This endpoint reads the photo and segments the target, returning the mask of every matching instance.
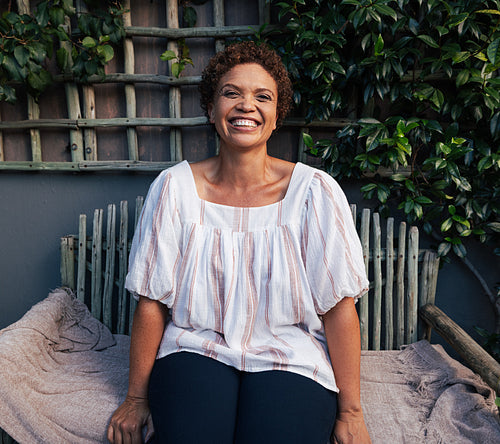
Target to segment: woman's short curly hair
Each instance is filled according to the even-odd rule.
[[[214,103],[214,100],[218,83],[225,74],[236,65],[248,63],[255,63],[261,65],[271,76],[276,81],[278,93],[277,110],[277,121],[279,125],[288,113],[291,107],[293,93],[291,81],[279,55],[272,49],[266,45],[260,44],[259,45],[252,41],[245,41],[230,45],[222,51],[214,55],[210,60],[203,72],[201,82],[199,86],[200,96],[200,104],[208,118],[208,109],[209,105]]]

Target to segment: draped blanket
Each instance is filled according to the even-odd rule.
[[[125,397],[127,386],[129,337],[121,335],[112,335],[107,328],[91,316],[85,305],[78,301],[69,291],[58,289],[32,308],[23,318],[0,332],[0,427],[20,443],[78,444],[105,443],[107,425],[111,415]],[[374,444],[399,443],[415,444],[430,443],[487,443],[500,442],[500,425],[492,391],[480,378],[458,362],[450,358],[440,346],[432,346],[424,340],[406,347],[402,351],[362,352],[362,403],[368,428]]]

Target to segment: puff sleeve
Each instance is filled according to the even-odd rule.
[[[319,170],[312,179],[307,200],[303,225],[303,251],[307,277],[317,312],[321,315],[327,312],[343,298],[350,297],[357,299],[367,291],[369,286],[364,264],[361,243],[355,228],[348,202],[342,190],[336,181],[331,176]]]
[[[169,170],[164,170],[152,184],[147,195],[133,238],[129,260],[129,270],[125,282],[125,286],[137,300],[140,295],[160,301],[171,307],[174,299],[176,283],[176,268],[179,261],[180,253],[179,239],[181,230],[172,178]]]

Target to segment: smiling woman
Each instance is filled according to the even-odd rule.
[[[154,434],[154,442],[233,444],[255,443],[326,444],[333,430],[336,443],[370,443],[360,404],[360,336],[355,301],[367,291],[368,285],[361,247],[346,198],[339,186],[329,175],[301,163],[295,164],[268,156],[267,141],[290,107],[291,85],[278,55],[271,49],[249,42],[232,45],[212,59],[203,73],[200,89],[202,105],[221,138],[219,155],[193,164],[183,162],[161,173],[150,188],[132,245],[126,287],[139,302],[134,317],[131,340],[128,396],[112,417],[107,436],[112,443],[142,442],[141,429],[147,426],[147,436]]]

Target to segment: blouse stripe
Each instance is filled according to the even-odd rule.
[[[214,232],[214,242],[213,242],[211,258],[212,271],[210,275],[214,308],[215,324],[215,331],[223,333],[222,319],[224,291],[221,252],[220,247],[221,237],[221,233],[219,229],[215,229]]]
[[[243,332],[241,343],[242,352],[241,359],[241,368],[245,370],[245,361],[249,343],[251,338],[251,335],[254,325],[256,313],[257,300],[256,289],[253,272],[254,256],[253,233],[246,232],[245,236],[244,247],[245,252],[246,284],[247,295],[246,300],[247,304],[246,309],[246,323]]]

